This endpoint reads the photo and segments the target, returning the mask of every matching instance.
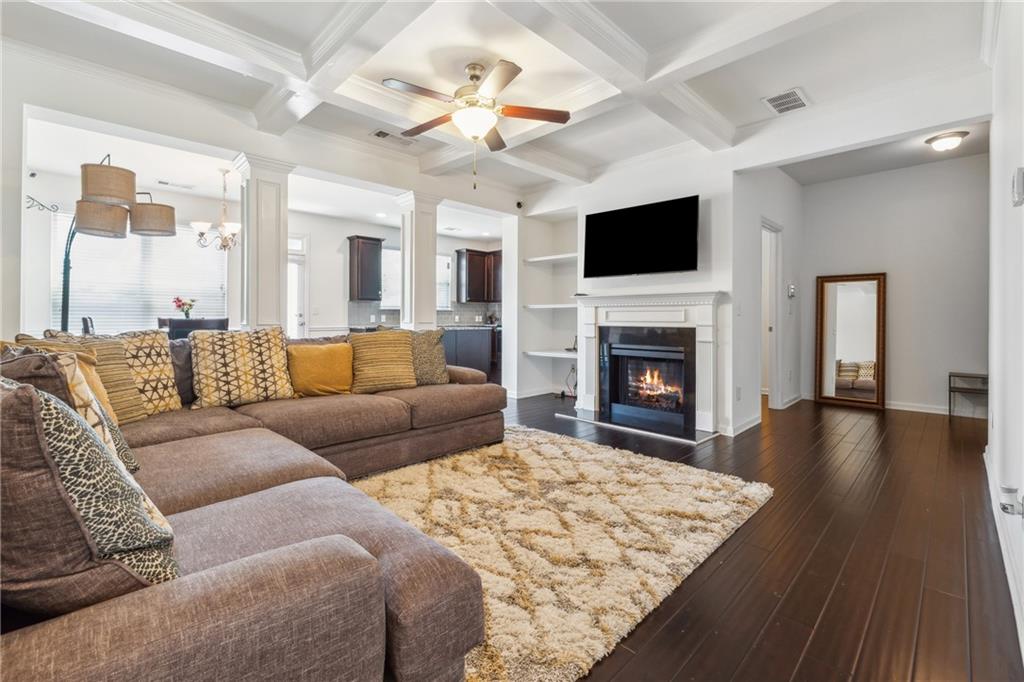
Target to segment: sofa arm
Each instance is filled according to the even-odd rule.
[[[463,384],[482,384],[487,383],[487,373],[473,368],[449,365],[447,367],[449,379],[450,383]]]
[[[145,680],[286,679],[381,680],[385,658],[384,588],[376,559],[350,538],[336,534],[275,549],[156,585],[32,626],[3,635],[0,641],[5,680]]]

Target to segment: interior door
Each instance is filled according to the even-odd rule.
[[[307,336],[307,329],[305,304],[306,298],[305,267],[305,258],[300,256],[289,256],[287,268],[287,333],[290,338],[302,338]]]

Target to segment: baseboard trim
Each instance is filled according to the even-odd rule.
[[[512,399],[522,399],[544,395],[558,395],[558,390],[555,390],[550,387],[539,387],[541,388],[528,389],[518,392],[508,391],[507,396]]]
[[[1015,616],[1019,646],[1024,657],[1024,564],[1024,551],[1024,533],[1019,533],[1020,527],[1018,518],[1005,513],[998,507],[1002,495],[997,477],[998,466],[992,460],[996,458],[991,448],[987,446],[983,457],[985,464],[993,513],[1011,597],[1012,608]],[[1017,525],[1016,533],[1012,523]],[[1021,546],[1017,547],[1018,542]]]
[[[760,415],[758,415],[731,429],[731,436],[734,437],[738,436],[744,432],[760,424],[762,420]]]
[[[783,405],[782,409],[786,409],[790,407],[804,399],[799,393],[787,399],[785,399]]]

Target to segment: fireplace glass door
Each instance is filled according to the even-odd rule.
[[[619,364],[620,368],[621,401],[628,405],[666,412],[675,412],[682,413],[683,405],[683,360],[657,360],[628,356]]]

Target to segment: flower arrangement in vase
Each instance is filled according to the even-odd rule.
[[[191,298],[188,299],[177,296],[172,301],[175,308],[183,313],[185,319],[190,319],[191,312],[197,301],[197,299]]]

